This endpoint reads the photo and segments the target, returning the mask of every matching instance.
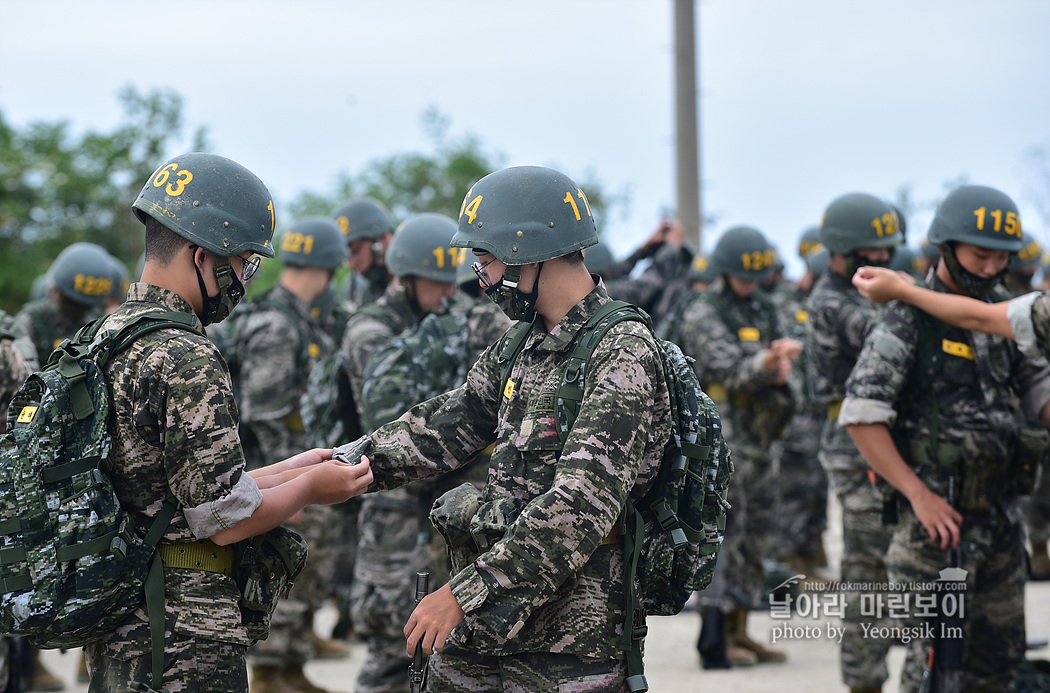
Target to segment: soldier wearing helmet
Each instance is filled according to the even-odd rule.
[[[500,686],[525,690],[555,690],[587,677],[614,691],[626,685],[626,667],[617,633],[625,621],[623,593],[609,586],[622,584],[623,542],[614,528],[627,497],[639,498],[651,484],[670,430],[670,399],[660,369],[660,352],[648,328],[635,321],[618,322],[596,346],[577,419],[562,442],[556,430],[553,392],[573,350],[567,348],[589,317],[610,300],[603,286],[589,275],[581,251],[598,241],[586,194],[568,177],[551,169],[527,166],[504,169],[482,178],[466,193],[452,247],[475,253],[475,270],[487,295],[513,320],[523,321],[524,343],[503,387],[498,349],[489,347],[472,368],[464,385],[419,405],[367,437],[339,449],[340,456],[373,458],[380,489],[456,468],[493,443],[488,486],[476,496],[480,556],[470,564],[456,566],[450,582],[421,600],[405,628],[408,653],[418,645],[431,657],[426,670],[429,690],[489,689]]]
[[[1025,471],[1047,452],[1046,430],[1029,422],[1050,423],[1050,371],[1045,362],[1026,359],[1006,339],[976,334],[928,315],[902,302],[886,308],[881,321],[869,336],[849,380],[838,423],[846,428],[871,467],[901,495],[894,496],[900,512],[887,555],[888,578],[897,584],[931,585],[950,559],[965,570],[966,613],[961,628],[965,643],[959,675],[961,690],[1007,690],[1025,656],[1024,598],[1025,548],[1017,497],[1031,492],[1034,479]],[[986,186],[968,185],[954,189],[938,206],[927,237],[940,248],[942,259],[924,285],[947,300],[968,296],[983,304],[1006,297],[996,286],[1011,257],[1024,247],[1020,216],[1013,201],[1001,191]],[[910,643],[902,675],[902,688],[917,689],[929,665],[930,639],[921,637]],[[1017,326],[1032,329],[1038,296],[991,311],[1022,314]],[[1017,331],[1025,350],[1031,351],[1033,332]],[[914,612],[901,625],[916,626]],[[924,589],[915,598],[930,598]],[[865,269],[860,278],[877,273]]]
[[[31,338],[41,361],[45,363],[52,350],[66,338],[71,338],[81,326],[102,315],[101,306],[114,287],[112,259],[106,250],[94,243],[78,242],[66,247],[53,261],[46,274],[49,285],[43,297],[27,303],[15,317],[20,326]]]
[[[839,196],[826,207],[818,232],[826,251],[825,270],[806,302],[805,348],[810,400],[824,409],[818,459],[828,475],[829,492],[834,494],[843,508],[842,518],[846,557],[842,564],[842,582],[852,584],[880,584],[886,582],[885,554],[891,532],[883,526],[881,515],[882,499],[868,479],[868,466],[847,433],[835,424],[850,373],[876,320],[877,308],[861,296],[849,281],[858,266],[887,264],[901,239],[897,214],[889,203],[875,196],[858,192]],[[864,623],[873,619],[862,613],[859,592],[849,592],[846,599],[843,636],[840,642],[840,670],[843,682],[853,691],[879,690],[887,676],[886,655],[891,644],[890,639],[875,637],[864,630]]]
[[[166,633],[162,661],[153,662],[149,620],[137,617],[86,648],[91,690],[124,690],[135,688],[203,689],[243,693],[248,690],[245,651],[257,635],[242,622],[238,584],[232,577],[232,553],[219,548],[267,532],[310,503],[338,503],[362,491],[372,479],[366,465],[351,467],[331,460],[331,450],[311,450],[254,471],[247,472],[227,368],[215,346],[200,328],[225,319],[240,300],[261,256],[273,257],[274,208],[267,188],[252,172],[231,160],[203,152],[177,156],[160,166],[145,183],[132,207],[145,225],[145,261],[141,281],[130,285],[126,301],[100,325],[115,331],[144,313],[179,314],[189,329],[161,328],[141,337],[110,359],[103,370],[112,397],[111,456],[119,499],[138,525],[147,525],[173,495],[178,507],[157,548],[164,564]],[[207,652],[208,667],[201,666],[200,653]],[[195,563],[184,558],[199,553]]]
[[[698,647],[704,668],[722,668],[764,661],[784,661],[785,655],[751,639],[745,630],[749,609],[761,599],[762,583],[761,558],[769,553],[776,493],[770,445],[782,435],[796,407],[786,383],[802,345],[786,336],[777,308],[758,286],[772,274],[775,257],[774,248],[759,230],[744,225],[727,229],[717,242],[709,258],[720,279],[688,305],[683,315],[678,339],[684,353],[694,358],[698,377],[719,408],[725,439],[732,449],[736,471],[729,501],[733,508],[727,513],[726,560],[718,560],[713,582],[702,594],[701,610],[703,621]],[[728,590],[729,583],[740,589]]]
[[[249,309],[238,315],[236,332],[242,440],[248,470],[280,461],[306,448],[306,435],[299,404],[314,365],[337,348],[325,325],[332,305],[332,281],[335,271],[346,260],[346,246],[337,224],[328,218],[311,217],[298,221],[277,237],[277,257],[283,265],[275,288],[251,300]],[[349,656],[348,648],[316,635],[313,616],[329,592],[332,533],[339,516],[338,511],[320,504],[305,508],[300,519],[290,527],[302,535],[311,547],[311,557],[286,598],[278,604],[268,636],[248,652],[253,664],[252,693],[286,690],[287,684],[308,688],[303,666],[309,659]]]
[[[395,230],[393,221],[386,207],[379,201],[369,197],[362,197],[348,201],[334,211],[332,217],[339,228],[347,247],[347,264],[353,271],[346,289],[348,298],[352,306],[356,308],[380,298],[393,276],[385,265],[385,254],[391,243]]]
[[[1033,282],[1035,273],[1039,269],[1043,252],[1043,248],[1037,239],[1025,231],[1022,236],[1022,249],[1012,256],[1001,283],[1011,298],[1015,298],[1034,291]]]

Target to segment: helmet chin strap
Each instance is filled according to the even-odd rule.
[[[230,263],[229,258],[215,255],[214,276],[219,289],[216,296],[209,295],[199,267],[194,261],[194,266],[202,298],[202,314],[201,321],[205,326],[219,322],[228,317],[236,305],[244,295],[244,286],[237,278]]]

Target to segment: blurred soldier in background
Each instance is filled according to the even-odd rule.
[[[394,225],[389,213],[383,204],[372,198],[365,197],[352,200],[337,208],[332,215],[347,244],[348,258],[347,262],[352,271],[346,287],[345,297],[354,309],[376,300],[381,296],[392,277],[385,265],[385,255],[394,234]]]
[[[859,294],[850,281],[857,268],[864,265],[888,265],[902,239],[893,207],[878,198],[864,193],[851,193],[834,199],[825,210],[820,231],[822,243],[830,253],[825,274],[818,281],[807,302],[806,346],[811,400],[825,408],[825,420],[822,431],[819,458],[828,475],[830,488],[841,504],[844,542],[840,580],[845,583],[885,584],[887,577],[885,558],[892,530],[884,525],[882,516],[883,500],[869,476],[869,467],[846,432],[836,425],[846,383],[877,316],[877,307]],[[885,658],[891,643],[887,638],[867,637],[861,625],[861,598],[858,592],[847,592],[840,660],[843,681],[854,693],[878,691],[887,677]]]
[[[1011,299],[1036,290],[1033,284],[1034,275],[1039,268],[1043,250],[1039,242],[1030,233],[1022,232],[1022,249],[1012,256],[1002,280],[1002,283]]]
[[[893,255],[888,266],[892,270],[905,272],[917,280],[924,280],[924,267],[925,263],[922,255],[908,246],[903,244],[895,248]]]
[[[766,294],[757,288],[771,273],[775,259],[773,247],[757,229],[741,226],[726,230],[710,257],[721,279],[691,302],[683,314],[678,343],[686,355],[696,359],[695,368],[705,390],[719,407],[725,439],[732,448],[736,472],[730,496],[725,542],[712,584],[700,594],[703,622],[698,647],[704,668],[723,668],[733,664],[785,661],[786,656],[751,639],[746,632],[748,611],[763,599],[763,560],[769,553],[775,530],[776,483],[770,446],[782,436],[795,410],[795,400],[787,383],[802,344],[786,335],[776,308]]]
[[[284,459],[306,448],[305,431],[298,405],[311,370],[319,359],[335,350],[335,343],[323,328],[315,301],[328,292],[335,271],[346,259],[345,244],[336,223],[324,218],[310,218],[297,222],[281,236],[277,255],[283,265],[276,287],[252,301],[251,308],[238,318],[236,354],[239,361],[241,435],[247,469],[255,469]],[[302,666],[312,658],[348,657],[349,648],[316,635],[312,618],[328,593],[331,577],[332,530],[338,510],[328,506],[308,506],[288,524],[310,544],[310,559],[288,595],[279,603],[271,619],[270,636],[253,646],[248,654],[253,663],[251,693],[322,692],[305,677]]]
[[[110,254],[95,243],[79,242],[66,247],[54,260],[47,273],[51,286],[45,290],[45,296],[26,304],[15,318],[33,342],[41,364],[45,363],[52,350],[63,340],[72,337],[79,328],[102,314],[101,306],[114,289],[113,266]]]

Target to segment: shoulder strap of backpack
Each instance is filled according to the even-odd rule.
[[[502,339],[497,360],[500,370],[500,392],[505,392],[512,368],[533,326],[532,322],[519,321],[510,327]]]

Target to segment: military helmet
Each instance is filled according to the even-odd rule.
[[[714,266],[709,257],[698,252],[694,257],[687,272],[688,278],[693,281],[698,281],[710,283],[717,279],[718,275]]]
[[[160,166],[144,185],[133,205],[135,213],[144,224],[149,216],[189,241],[222,257],[229,257],[250,251],[271,259],[275,256],[272,239],[275,223],[274,205],[268,189],[256,175],[241,165],[229,159],[208,153],[195,152],[174,157]]]
[[[313,267],[334,270],[344,263],[347,256],[346,244],[338,227],[334,221],[321,217],[311,217],[299,221],[281,235],[279,250],[279,259],[283,264],[301,267]]]
[[[361,239],[377,240],[386,234],[394,231],[394,224],[388,211],[382,203],[372,197],[363,197],[350,200],[339,207],[333,212],[332,217],[343,236],[344,243],[348,244]]]
[[[848,255],[861,248],[891,248],[903,242],[903,237],[899,230],[899,220],[892,206],[879,198],[865,193],[850,193],[837,198],[830,203],[823,215],[819,234],[822,244],[833,253]]]
[[[435,213],[423,213],[408,218],[396,230],[385,255],[386,268],[397,277],[417,276],[445,283],[455,283],[460,266],[469,263],[467,250],[450,247],[450,241],[456,232],[456,222],[444,215]]]
[[[922,256],[908,245],[901,245],[896,249],[892,258],[889,263],[888,268],[892,270],[906,272],[919,279],[922,279]]]
[[[596,244],[598,239],[595,223],[585,194],[569,176],[548,168],[532,166],[522,166],[503,169],[487,175],[472,186],[465,196],[460,210],[458,231],[452,240],[452,246],[477,249],[490,253],[506,265],[522,265],[564,256]]]
[[[1023,247],[1014,255],[1012,255],[1008,266],[1008,271],[1016,272],[1033,273],[1039,267],[1043,253],[1043,249],[1041,245],[1035,237],[1026,232],[1022,234],[1022,239]]]
[[[110,293],[110,296],[117,298],[121,301],[125,300],[130,286],[131,278],[130,273],[127,267],[121,260],[110,254],[109,257],[111,267],[110,276],[113,281],[113,286]]]
[[[52,285],[65,297],[78,303],[88,305],[100,305],[114,290],[114,269],[109,252],[94,243],[78,242],[70,245],[61,251],[52,263],[47,272]]]
[[[819,234],[820,230],[820,226],[811,226],[803,231],[800,237],[798,247],[798,254],[800,258],[804,260],[812,252],[822,247]]]
[[[769,277],[773,270],[776,258],[775,250],[763,234],[755,228],[746,226],[737,226],[726,230],[718,241],[711,255],[712,264],[719,274],[728,274],[750,281],[763,281]]]
[[[942,255],[936,244],[930,242],[929,238],[924,238],[920,246],[920,250],[921,254],[926,260],[932,264],[936,264]]]
[[[807,270],[817,277],[821,277],[827,270],[830,253],[827,248],[818,245],[818,248],[809,253],[805,258]]]
[[[977,185],[963,185],[952,190],[938,206],[928,233],[928,240],[939,247],[951,242],[959,242],[991,250],[1015,253],[1023,248],[1021,220],[1017,207],[1009,196],[994,188]]]
[[[615,259],[608,245],[599,241],[599,242],[587,248],[584,255],[585,265],[590,273],[602,275],[610,269],[615,263]]]

